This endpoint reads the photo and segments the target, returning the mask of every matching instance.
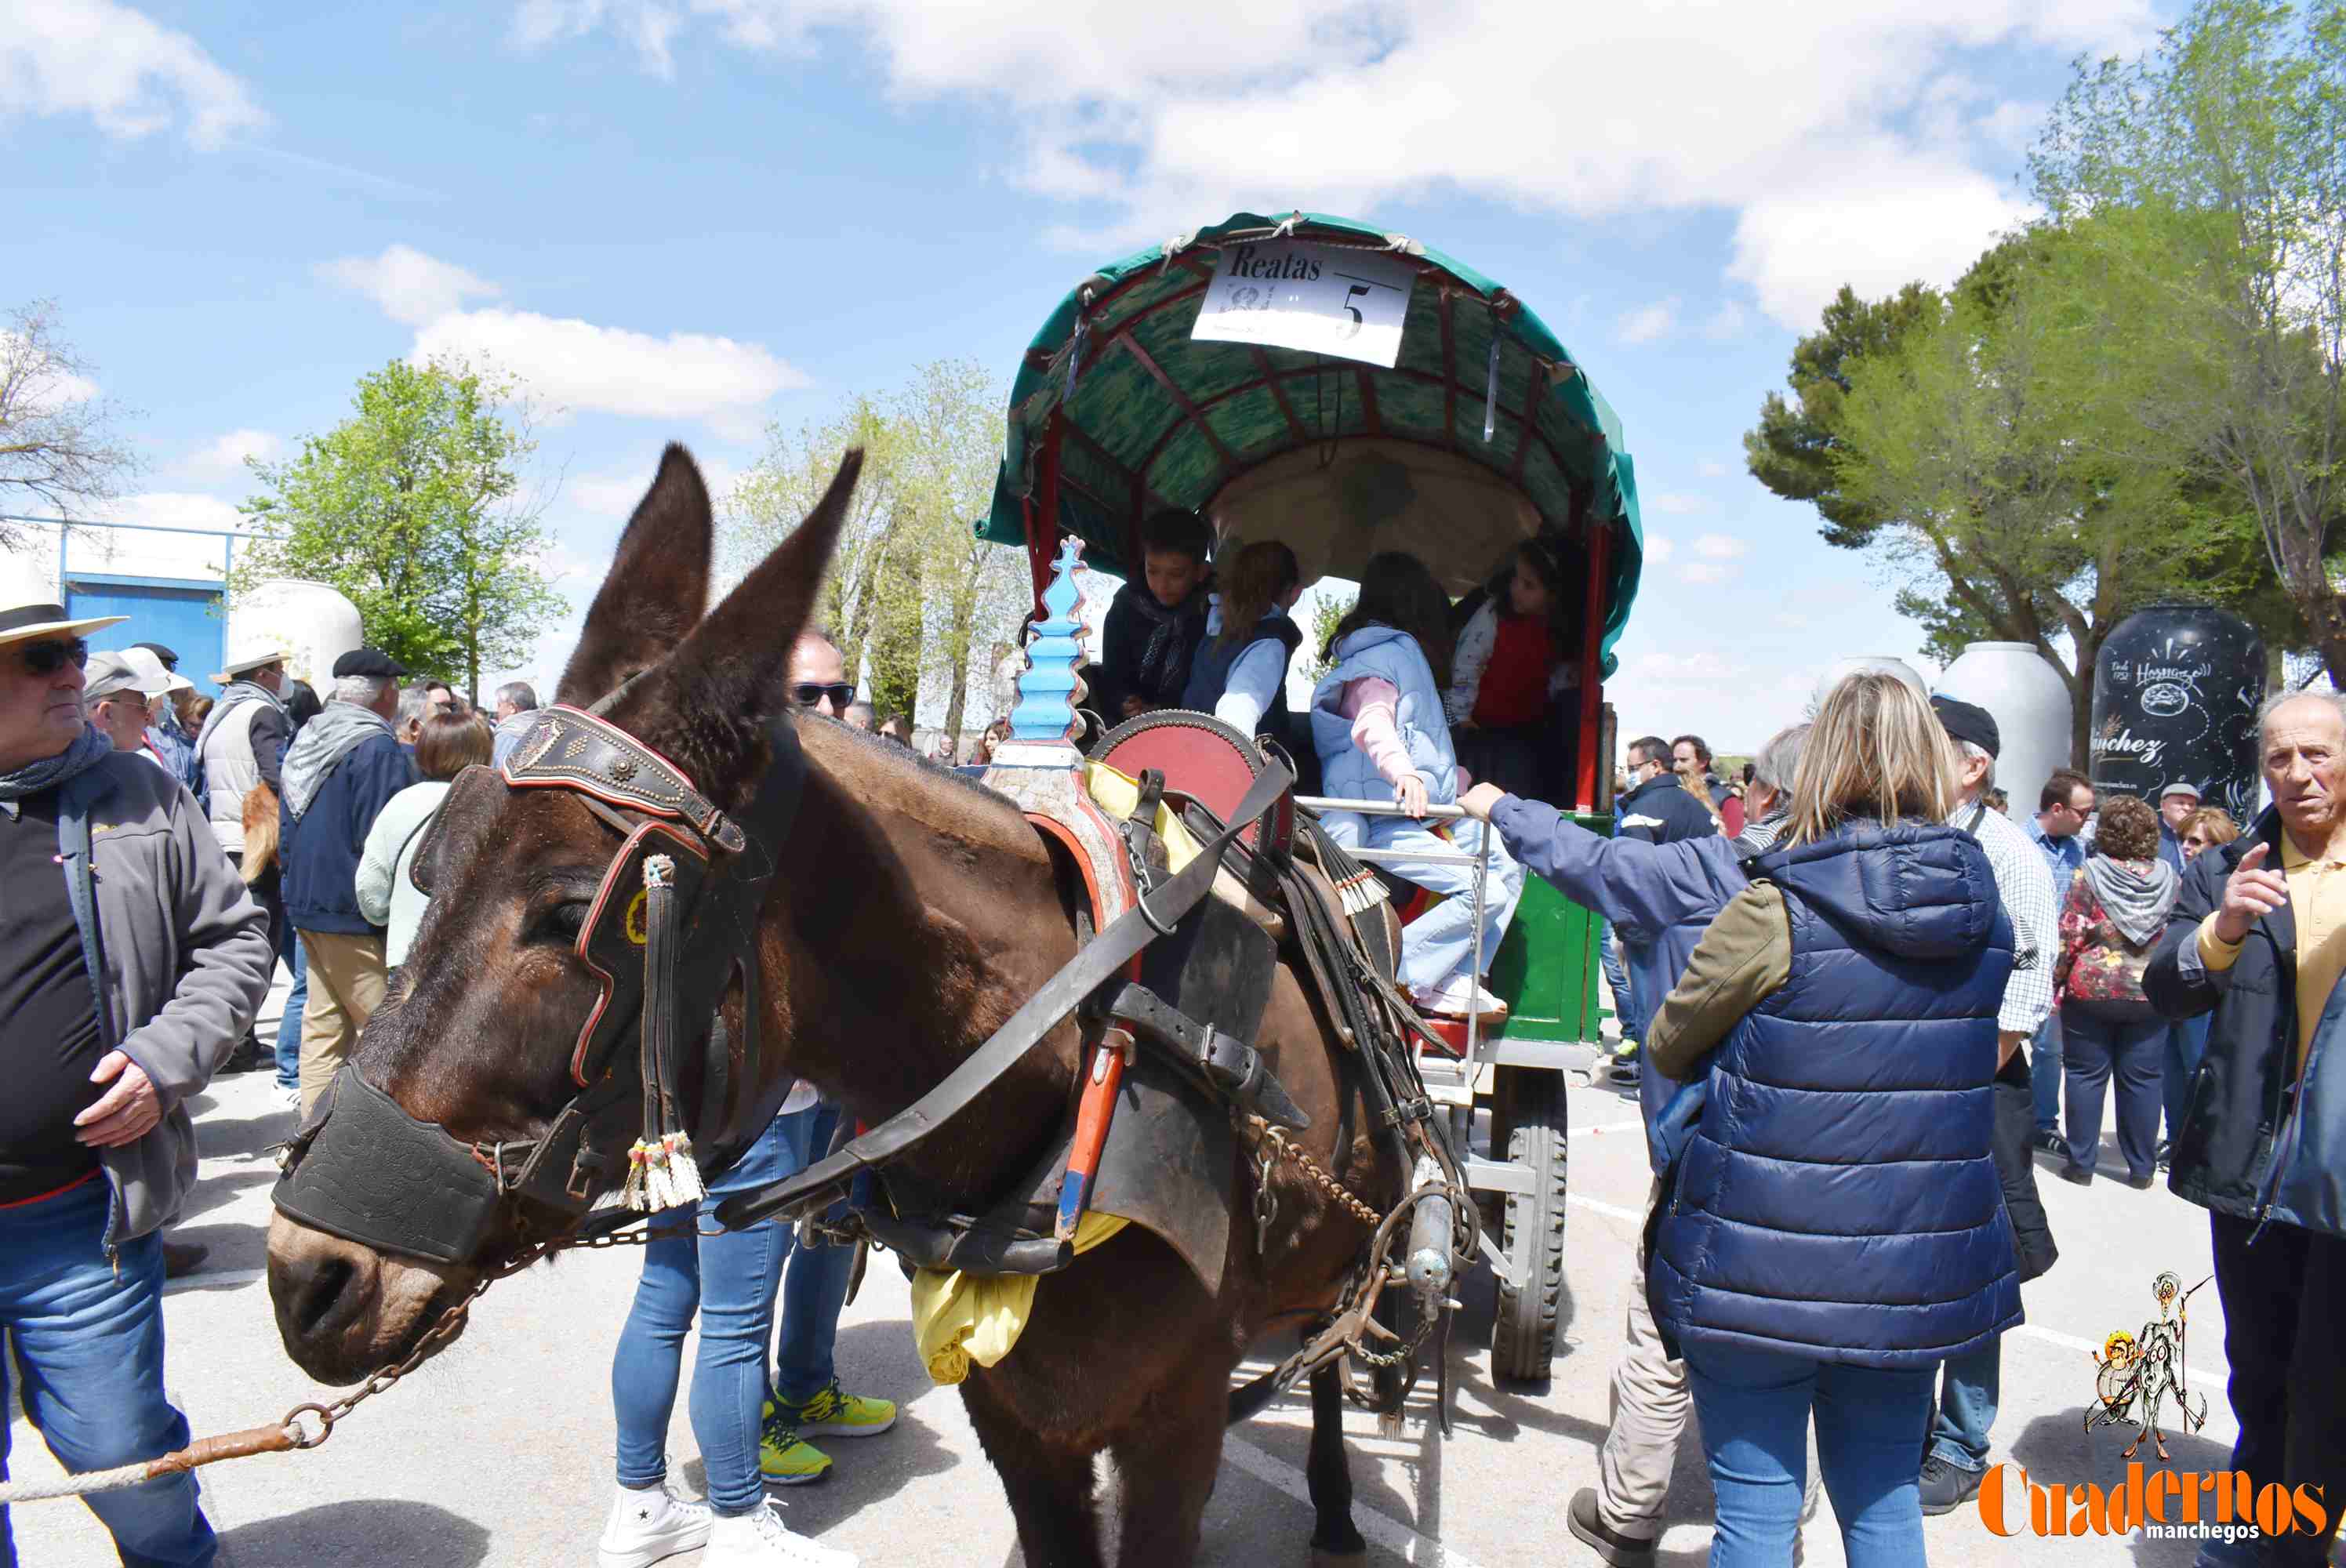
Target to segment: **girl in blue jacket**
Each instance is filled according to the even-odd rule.
[[[1445,897],[1405,930],[1399,975],[1423,1012],[1447,1017],[1504,1018],[1505,1006],[1480,984],[1520,898],[1523,871],[1481,821],[1460,820],[1445,839],[1423,820],[1429,805],[1454,805],[1467,781],[1457,765],[1441,697],[1451,652],[1448,598],[1425,565],[1405,552],[1386,552],[1372,557],[1362,570],[1359,600],[1335,630],[1323,655],[1332,667],[1313,691],[1310,720],[1328,797],[1396,802],[1404,815],[1332,812],[1321,819],[1331,836],[1349,848],[1442,853],[1489,853],[1479,971],[1476,965],[1472,866],[1410,861],[1392,867],[1397,874]]]

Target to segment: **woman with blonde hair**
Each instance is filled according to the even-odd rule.
[[[1647,1034],[1654,1068],[1686,1084],[1655,1129],[1668,1163],[1648,1238],[1648,1300],[1668,1348],[1685,1358],[1718,1502],[1713,1568],[1790,1564],[1798,1531],[1810,1420],[1851,1568],[1903,1568],[1924,1562],[1918,1483],[1940,1362],[1982,1346],[2021,1320],[2015,1246],[1991,1149],[1999,1012],[2014,944],[1984,850],[1947,820],[1958,799],[1956,754],[1925,700],[1893,676],[1854,674],[1827,695],[1802,750],[1783,833],[1706,933]]]
[[[1280,542],[1265,540],[1245,545],[1218,575],[1219,587],[1209,606],[1207,639],[1194,657],[1182,703],[1184,708],[1209,713],[1252,736],[1261,730],[1290,745],[1291,719],[1285,696],[1286,673],[1302,634],[1289,614],[1303,590],[1300,565],[1291,549]]]
[[[2225,809],[2214,807],[2204,807],[2190,817],[2185,824],[2181,840],[2182,854],[2187,864],[2204,850],[2229,844],[2240,837],[2239,826]]]

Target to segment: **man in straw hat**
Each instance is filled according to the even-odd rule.
[[[123,754],[85,718],[86,634],[122,617],[72,617],[43,592],[0,592],[0,875],[10,894],[0,905],[0,1016],[8,1022],[9,1092],[0,1098],[0,1327],[15,1354],[0,1361],[0,1406],[16,1368],[28,1420],[66,1471],[102,1470],[151,1459],[188,1442],[189,1424],[165,1394],[162,1230],[178,1214],[196,1175],[194,1135],[187,1105],[249,1025],[267,987],[271,959],[262,913],[227,861],[187,791],[149,759]],[[125,1562],[209,1564],[216,1547],[189,1475],[87,1497]],[[0,1561],[15,1561],[5,1511],[0,1510]]]
[[[240,866],[244,848],[243,800],[256,784],[266,782],[280,796],[282,753],[291,728],[281,696],[287,681],[284,649],[271,634],[245,630],[230,651],[224,668],[210,678],[223,687],[197,740],[197,750],[207,785],[207,806],[218,842]]]

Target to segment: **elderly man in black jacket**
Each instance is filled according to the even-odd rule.
[[[2324,1526],[2202,1550],[2200,1563],[2322,1564],[2346,1504],[2346,1368],[2336,1338],[2346,1319],[2346,997],[2337,984],[2346,967],[2346,703],[2334,694],[2300,694],[2268,703],[2259,724],[2262,769],[2274,803],[2236,843],[2201,853],[2187,871],[2169,924],[2146,974],[2146,993],[2161,1012],[2177,1020],[2213,1012],[2208,1044],[2172,1144],[2171,1190],[2209,1209],[2217,1281],[2226,1319],[2230,1400],[2240,1431],[2232,1463],[2257,1484],[2318,1489]]]

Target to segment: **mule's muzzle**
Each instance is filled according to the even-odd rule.
[[[408,1114],[389,1096],[346,1064],[314,1113],[286,1149],[273,1202],[282,1214],[313,1230],[384,1253],[448,1265],[472,1261],[496,1224],[506,1186],[495,1157]]]

